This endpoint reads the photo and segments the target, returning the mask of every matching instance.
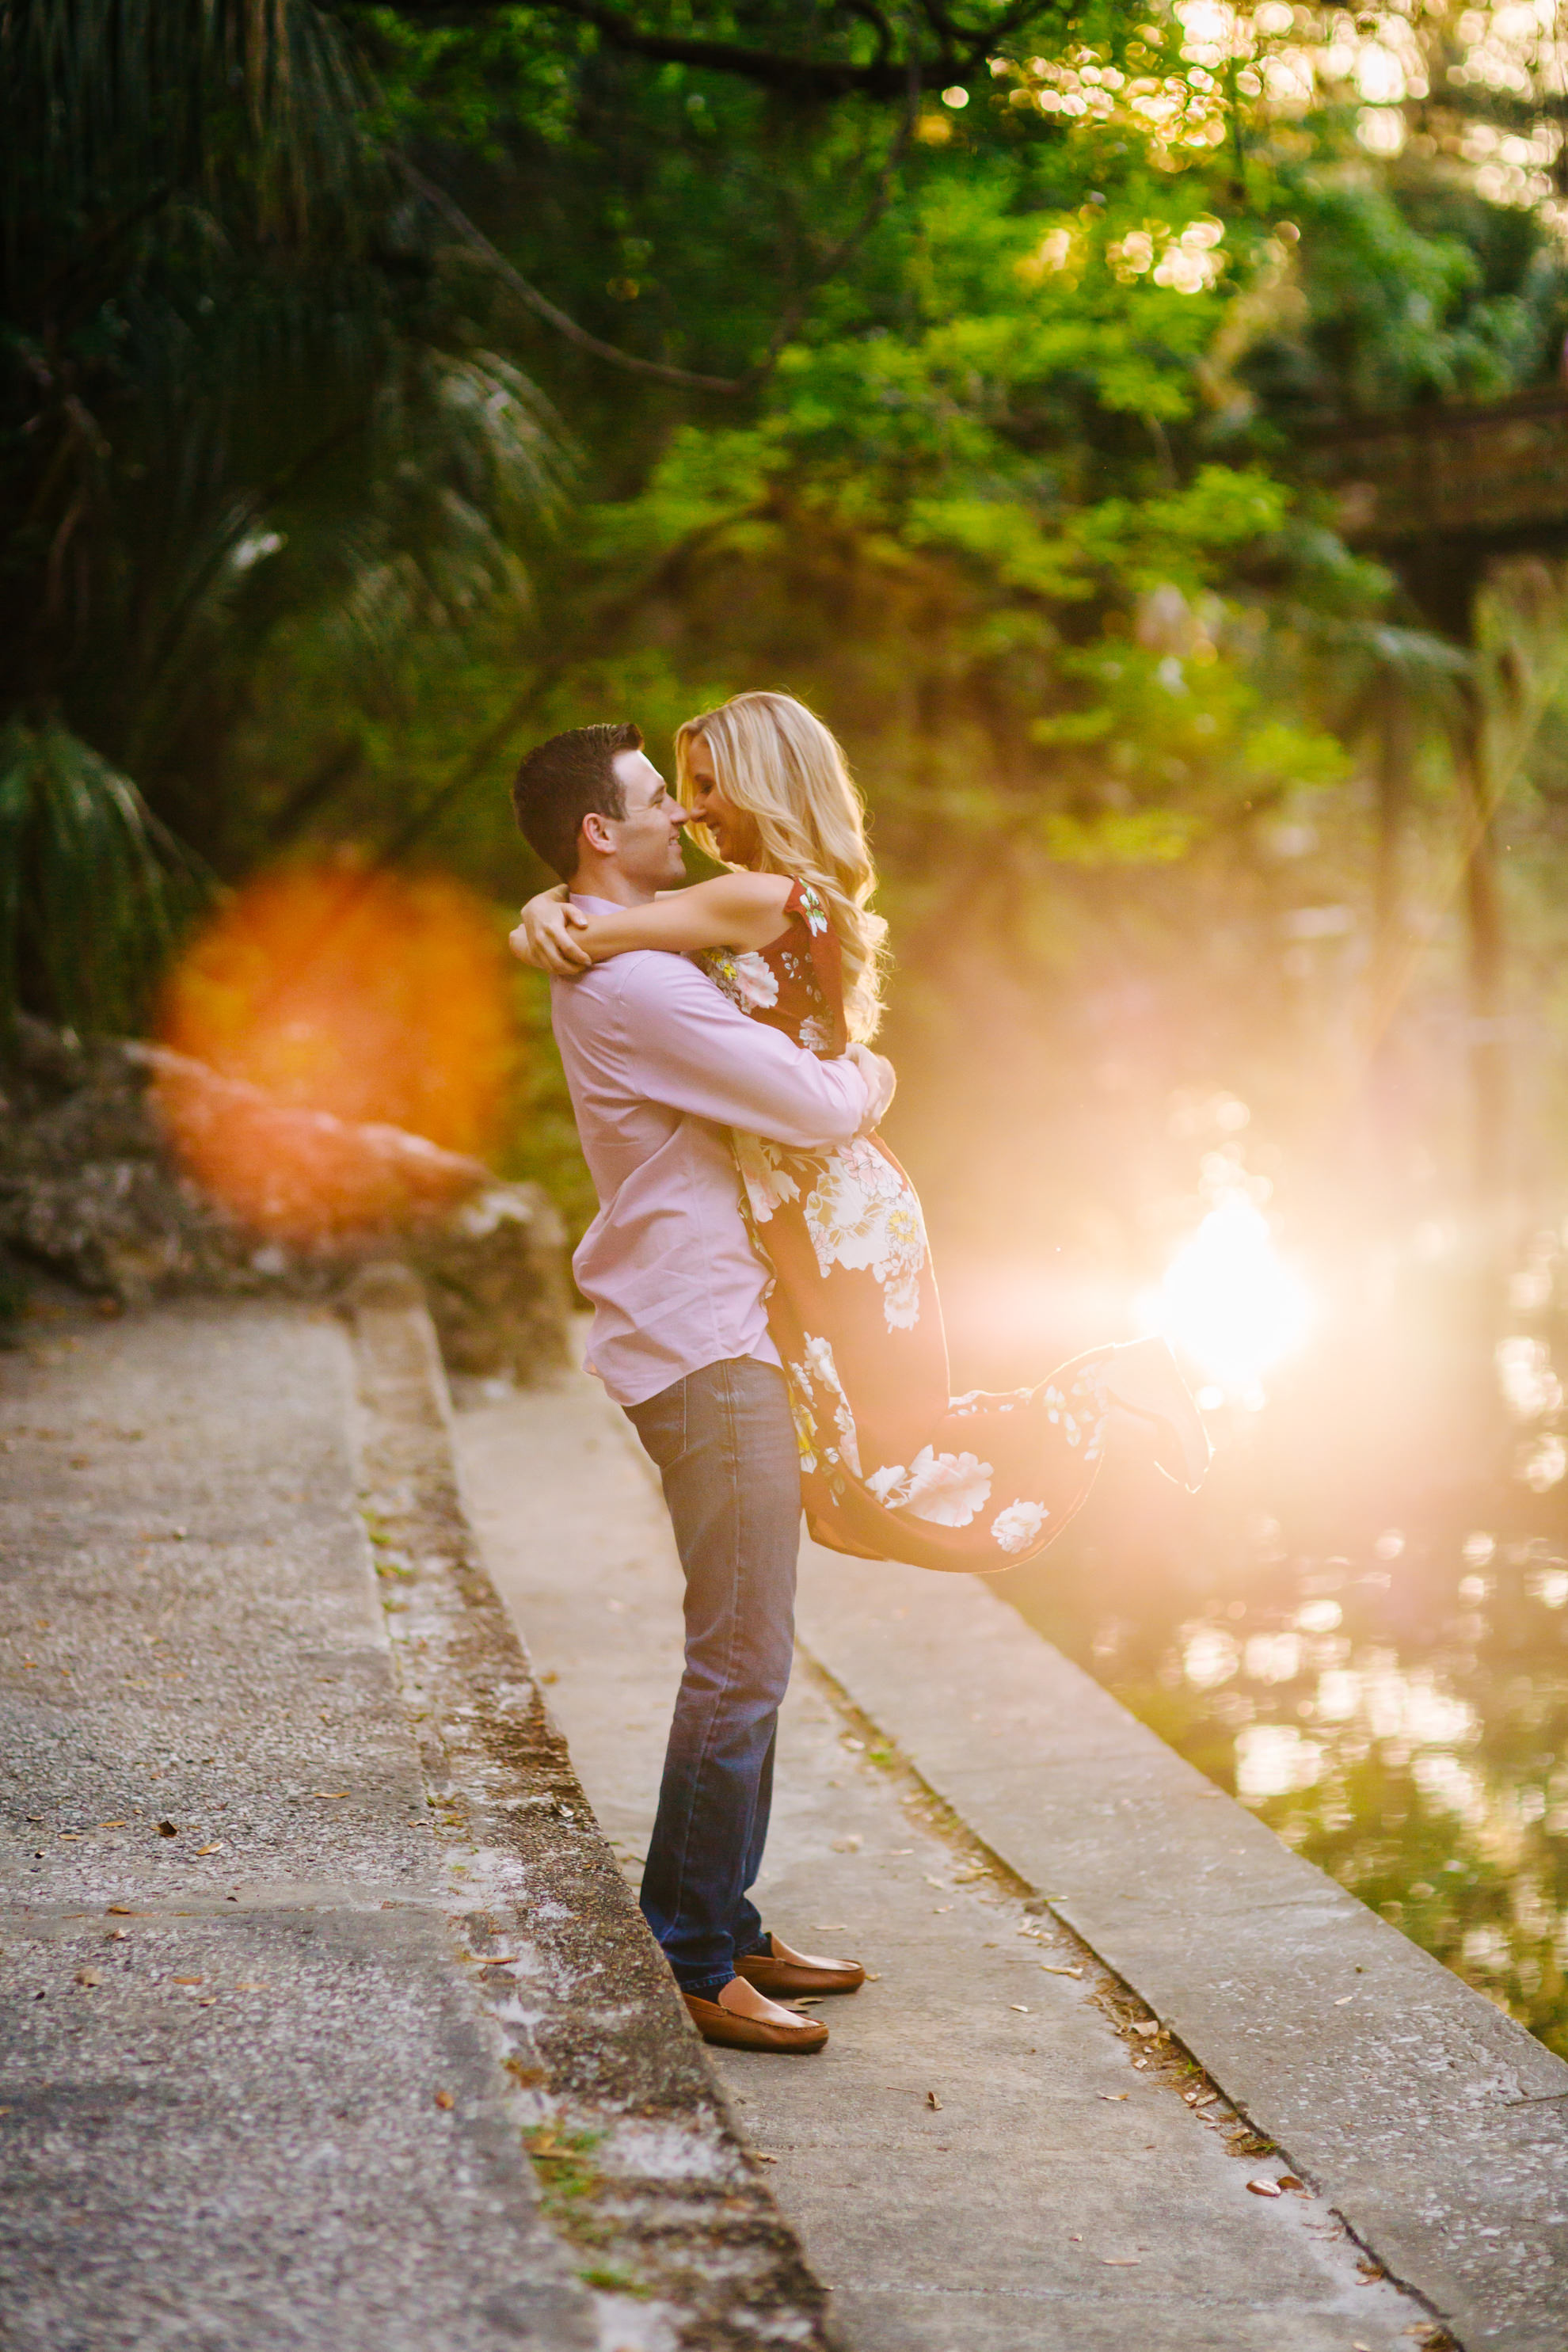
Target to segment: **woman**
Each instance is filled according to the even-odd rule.
[[[736,1131],[731,1136],[749,1230],[773,1273],[769,1324],[791,1387],[809,1526],[816,1540],[847,1553],[958,1571],[1016,1566],[1046,1549],[1080,1507],[1096,1475],[1112,1409],[1135,1416],[1163,1471],[1195,1492],[1211,1451],[1201,1420],[1163,1339],[1102,1347],[1073,1360],[1032,1389],[952,1397],[941,1312],[918,1196],[893,1156],[876,1135],[810,1154]],[[589,916],[555,889],[529,902],[513,942],[531,963],[563,977],[636,948],[694,954],[735,1003],[822,1056],[840,1055],[849,1039],[869,1040],[878,1026],[885,923],[868,909],[875,881],[860,802],[835,738],[801,703],[783,694],[749,693],[683,725],[677,737],[678,786],[700,843],[731,870],[644,906]]]

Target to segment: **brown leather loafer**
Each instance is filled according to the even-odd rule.
[[[865,1969],[858,1961],[804,1955],[793,1951],[775,1935],[769,1935],[769,1953],[738,1957],[735,1969],[758,1991],[774,2000],[855,1992],[865,1980]]]
[[[776,2006],[738,1976],[723,1987],[716,2002],[684,1993],[686,2009],[705,2042],[731,2048],[784,2054],[807,2054],[823,2048],[828,2038],[827,2028],[816,2020]]]

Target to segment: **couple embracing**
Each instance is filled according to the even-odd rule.
[[[853,1556],[981,1573],[1024,1562],[1051,1543],[1087,1496],[1111,1431],[1134,1433],[1172,1477],[1195,1488],[1209,1459],[1204,1426],[1163,1340],[1099,1347],[1024,1390],[951,1395],[943,1329],[918,1195],[876,1130],[895,1088],[891,1066],[875,1051],[885,925],[868,908],[875,883],[861,803],[832,733],[793,697],[751,692],[683,725],[677,737],[677,793],[670,793],[630,723],[574,729],[529,752],[512,787],[520,829],[562,885],[530,902],[511,940],[518,955],[552,974],[552,1017],[599,1210],[573,1262],[595,1313],[586,1362],[626,1414],[659,1471],[685,1578],[685,1657],[640,1899],[700,2032],[713,2042],[782,2053],[820,2049],[827,2029],[784,2001],[858,1989],[859,1964],[797,1953],[765,1926],[750,1898],[768,1829],[778,1710],[789,1678],[801,1505],[816,1541]],[[687,827],[726,872],[686,887],[680,837]]]

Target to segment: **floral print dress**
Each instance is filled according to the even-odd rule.
[[[1101,1458],[1106,1410],[1104,1349],[1074,1360],[1036,1388],[952,1397],[944,1332],[919,1197],[889,1150],[874,1135],[813,1154],[731,1130],[743,1209],[754,1246],[771,1267],[769,1326],[785,1370],[800,1448],[807,1522],[816,1541],[846,1553],[967,1572],[1000,1570],[1035,1557],[1060,1532],[1086,1498]],[[843,1053],[846,1038],[838,941],[818,894],[797,879],[786,903],[787,929],[763,951],[712,950],[700,959],[711,978],[742,1009],[826,1058]]]

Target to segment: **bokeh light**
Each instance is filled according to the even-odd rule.
[[[393,1220],[449,1190],[454,1166],[439,1155],[480,1153],[494,1137],[512,1054],[504,954],[496,920],[481,901],[447,878],[377,873],[344,857],[280,869],[244,887],[195,938],[169,976],[161,997],[158,1042],[229,1084],[216,1088],[196,1071],[166,1066],[158,1078],[161,1106],[185,1171],[244,1223],[298,1243]],[[441,1152],[413,1152],[374,1128],[405,1130]]]

